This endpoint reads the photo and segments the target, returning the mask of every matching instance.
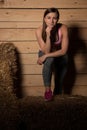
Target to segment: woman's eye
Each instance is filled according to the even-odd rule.
[[[57,18],[56,17],[52,18],[56,20]]]
[[[57,18],[55,17],[52,18],[53,20],[57,20]],[[47,19],[52,19],[50,18],[52,17],[47,17]]]
[[[47,18],[50,19],[50,17]]]

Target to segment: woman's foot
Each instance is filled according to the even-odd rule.
[[[45,101],[49,101],[52,100],[53,95],[51,90],[49,89],[47,92],[46,90],[44,95]]]

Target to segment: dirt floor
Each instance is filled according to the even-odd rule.
[[[3,93],[4,94],[0,93],[0,130],[86,130],[87,128],[87,97],[79,96],[61,95],[55,96],[53,100],[49,102],[45,102],[43,98],[44,97],[27,97],[19,99],[15,98],[15,96],[5,92]]]

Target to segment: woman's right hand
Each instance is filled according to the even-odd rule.
[[[52,29],[52,27],[48,26],[47,25],[46,32],[47,36],[51,37],[50,36],[50,33]]]
[[[38,58],[37,63],[37,64],[42,65],[44,61],[45,61],[47,57],[46,58],[46,54]]]

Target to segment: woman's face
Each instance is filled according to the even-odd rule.
[[[48,13],[45,17],[44,20],[47,26],[53,28],[57,23],[58,19],[57,18],[57,14],[53,12],[52,13]]]

